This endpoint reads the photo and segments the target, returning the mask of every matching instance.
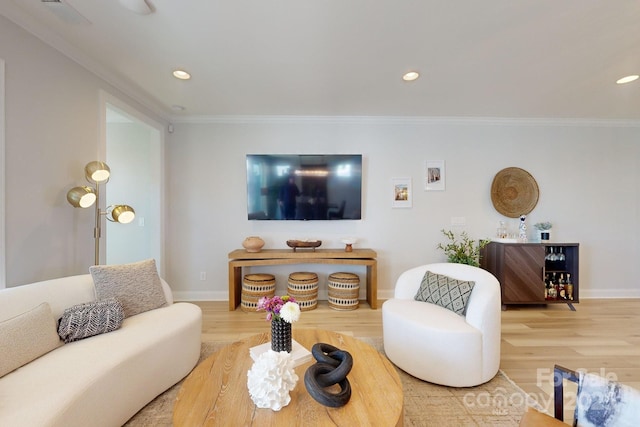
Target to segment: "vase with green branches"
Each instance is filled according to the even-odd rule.
[[[540,240],[540,242],[548,242],[550,239],[550,235],[552,226],[552,222],[541,222],[534,224],[534,226],[538,231],[538,236]]]
[[[535,228],[540,231],[546,231],[551,229],[552,227],[552,223],[550,222],[541,222],[534,224],[534,228]]]
[[[437,248],[443,251],[447,257],[448,261],[452,263],[460,263],[479,267],[480,263],[480,252],[490,241],[486,239],[476,241],[470,237],[466,231],[461,232],[459,238],[452,230],[441,230],[441,231],[447,239],[447,243],[439,243]]]

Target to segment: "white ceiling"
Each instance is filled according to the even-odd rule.
[[[116,0],[63,0],[63,13],[52,13],[52,6],[37,0],[1,0],[0,13],[36,35],[167,118],[243,115],[494,117],[513,118],[533,118],[640,119],[640,80],[626,85],[615,85],[616,79],[631,74],[640,74],[640,0],[165,0],[147,0],[155,12],[142,16],[128,11]],[[174,68],[184,68],[194,76],[190,81],[179,81],[170,74]],[[413,83],[402,82],[401,75],[409,70],[419,70],[422,76]],[[80,23],[69,23],[75,9],[83,18]],[[186,107],[183,112],[173,111],[172,104]]]

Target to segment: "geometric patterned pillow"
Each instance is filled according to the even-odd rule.
[[[110,332],[119,329],[124,318],[124,310],[121,303],[114,298],[113,298],[76,305],[69,308],[65,309],[58,326],[58,335],[67,343],[104,333]]]
[[[423,278],[420,286],[414,298],[415,300],[420,301],[427,302],[441,306],[463,316],[465,314],[467,302],[476,283],[472,281],[465,281],[454,279],[444,275],[441,275],[427,271]]]

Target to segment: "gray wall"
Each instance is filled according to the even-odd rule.
[[[96,76],[6,19],[0,15],[0,56],[5,62],[6,169],[6,285],[10,286],[67,275],[86,273],[93,262],[93,212],[73,208],[66,202],[66,192],[74,186],[86,184],[83,168],[90,161],[104,158],[104,143],[101,139],[100,94],[101,89],[114,95],[158,121],[163,120]]]
[[[167,169],[170,224],[166,252],[169,263],[168,277],[180,297],[226,299],[228,252],[239,247],[246,236],[259,235],[266,241],[266,248],[285,248],[287,238],[314,238],[323,240],[323,247],[343,247],[340,238],[356,235],[359,247],[371,247],[379,253],[379,296],[389,296],[399,274],[407,268],[428,262],[443,261],[445,256],[435,248],[443,239],[440,229],[467,230],[473,238],[493,237],[502,216],[493,207],[489,192],[494,175],[504,167],[516,166],[528,170],[539,182],[540,200],[528,219],[531,238],[536,236],[532,226],[535,222],[552,221],[554,240],[580,243],[580,296],[640,296],[638,280],[640,181],[638,162],[640,155],[640,127],[638,123],[525,120],[348,118],[249,118],[211,121],[207,123],[186,122],[176,125],[167,148]],[[245,155],[249,153],[363,153],[364,161],[363,220],[338,222],[259,222],[246,220],[246,196]],[[446,160],[446,192],[424,192],[424,160]],[[391,209],[391,178],[411,177],[413,185],[413,208]],[[276,274],[280,291],[286,289],[286,274],[306,268],[321,270],[317,265],[261,269]],[[465,217],[466,227],[451,227],[451,217]],[[507,220],[516,233],[518,220]],[[207,280],[199,280],[199,272],[206,272]]]
[[[0,202],[1,206],[0,213],[0,289],[5,288],[6,287],[5,248],[5,211],[4,207],[5,201],[5,123],[4,102],[5,96],[4,71],[5,65],[4,60],[0,57]]]
[[[444,260],[435,247],[442,239],[439,229],[450,228],[451,217],[466,217],[466,228],[475,238],[492,236],[501,218],[490,203],[489,190],[493,175],[504,167],[517,166],[532,172],[540,187],[540,200],[528,222],[553,221],[555,239],[581,243],[581,296],[640,296],[638,277],[640,191],[638,165],[640,154],[640,123],[602,122],[424,119],[362,118],[265,118],[176,123],[174,134],[166,135],[166,236],[165,247],[166,275],[179,297],[227,299],[227,254],[250,235],[262,235],[270,248],[283,247],[288,238],[319,238],[325,247],[341,247],[341,237],[358,236],[356,247],[371,247],[379,252],[380,296],[388,296],[398,275],[407,268],[427,262]],[[6,273],[8,286],[72,274],[85,273],[93,260],[92,215],[72,209],[65,200],[66,190],[84,182],[83,165],[99,157],[102,149],[99,91],[104,90],[162,123],[167,123],[113,87],[0,16],[0,58],[5,59],[6,115]],[[246,220],[245,179],[245,153],[363,153],[365,161],[363,221],[327,222],[250,222]],[[424,160],[446,160],[446,192],[423,192]],[[394,176],[413,178],[413,209],[391,209],[391,180]],[[283,266],[276,274],[287,274]]]

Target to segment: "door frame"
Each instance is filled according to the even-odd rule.
[[[5,221],[6,209],[5,186],[6,185],[5,178],[6,171],[5,164],[5,64],[4,60],[0,58],[0,208],[0,289],[6,288],[6,236]]]
[[[107,119],[107,110],[112,107],[125,113],[133,119],[138,121],[156,130],[159,136],[159,163],[160,179],[158,183],[159,187],[159,209],[158,213],[159,217],[159,230],[160,235],[158,252],[160,258],[155,260],[160,276],[164,275],[165,241],[165,226],[166,210],[164,201],[165,197],[165,137],[164,126],[160,123],[141,112],[115,96],[103,90],[100,90],[99,97],[100,105],[99,112],[100,116],[99,125],[99,133],[100,143],[98,153],[98,158],[102,159],[106,159],[107,147],[107,132],[108,128]],[[101,239],[101,252],[102,256],[106,256],[106,239]]]

